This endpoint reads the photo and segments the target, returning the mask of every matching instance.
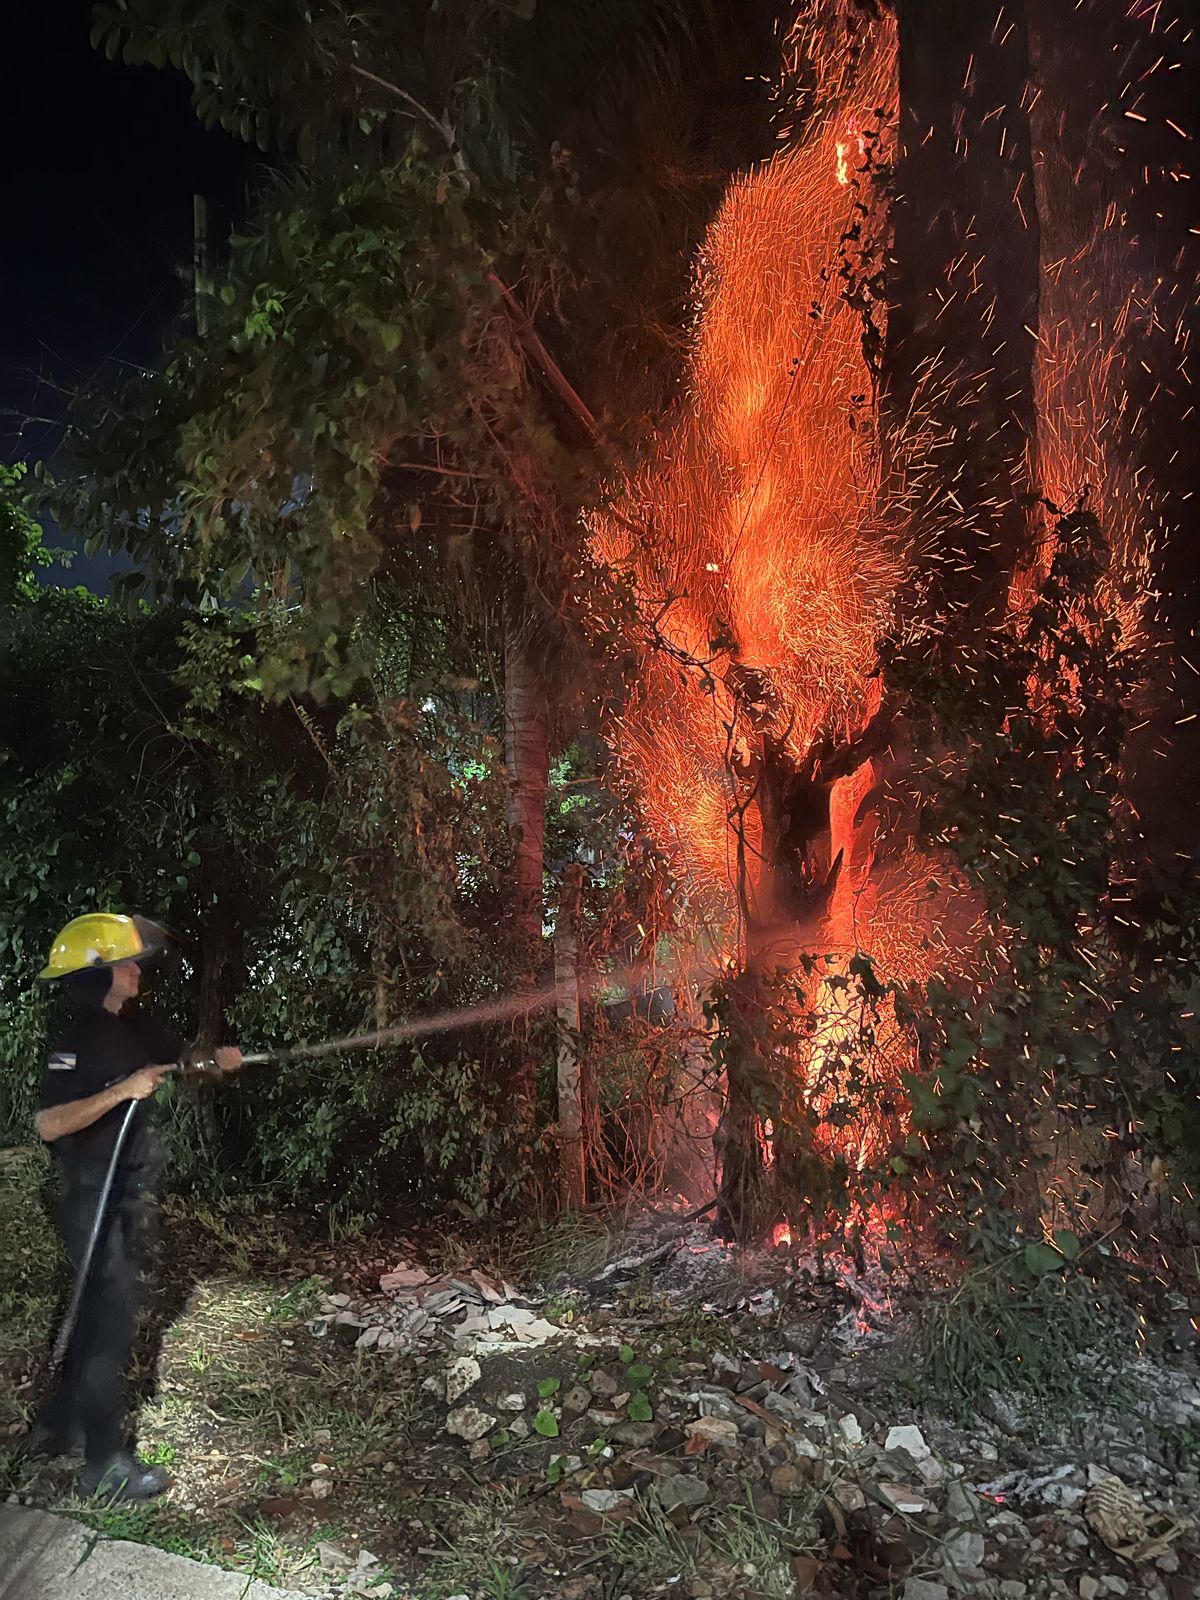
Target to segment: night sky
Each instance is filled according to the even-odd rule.
[[[244,197],[259,164],[256,154],[219,132],[204,131],[191,110],[189,86],[178,73],[112,63],[90,46],[91,0],[22,0],[5,22],[5,61],[0,108],[4,151],[4,247],[0,259],[4,311],[0,323],[0,459],[53,462],[68,401],[63,389],[93,384],[111,387],[132,364],[155,363],[167,334],[184,314],[191,258],[193,194],[200,191],[209,200],[211,237],[219,243],[244,210]],[[76,561],[72,579],[103,587],[109,560]]]

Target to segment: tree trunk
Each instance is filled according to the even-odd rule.
[[[583,866],[571,862],[564,873],[555,943],[555,981],[559,1030],[557,1070],[560,1198],[565,1211],[581,1211],[586,1203],[586,1168],[583,1132],[579,1038],[581,1022],[578,963],[577,919],[583,880]]]
[[[532,988],[542,963],[544,838],[549,759],[549,708],[545,677],[531,649],[527,632],[519,626],[509,626],[505,642],[504,675],[505,755],[507,778],[507,819],[513,850],[513,888],[519,981]],[[537,1059],[524,1021],[514,1042],[517,1059],[511,1086],[519,1108],[519,1119],[531,1124],[536,1092]]]
[[[242,924],[234,897],[222,886],[223,869],[221,851],[206,846],[202,848],[201,877],[206,884],[216,885],[213,902],[201,925],[198,958],[197,1044],[205,1054],[230,1041],[224,1010],[230,997],[240,991],[246,976]],[[197,1079],[189,1083],[201,1135],[210,1145],[215,1142],[217,1131],[210,1086]]]
[[[1036,462],[1035,356],[1039,301],[1039,238],[1029,126],[1029,55],[1025,0],[986,5],[932,0],[899,0],[900,140],[892,214],[894,269],[884,366],[884,434],[890,443],[891,491],[900,495],[901,520],[939,566],[934,602],[968,625],[1004,614],[1013,570],[1028,547]]]

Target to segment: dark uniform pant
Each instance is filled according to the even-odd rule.
[[[143,1265],[148,1204],[144,1190],[126,1175],[119,1175],[108,1205],[58,1389],[44,1407],[39,1420],[46,1431],[66,1441],[82,1435],[87,1463],[102,1464],[124,1445],[126,1406],[124,1374],[131,1357],[137,1325],[139,1280]],[[65,1174],[58,1209],[59,1229],[76,1274],[80,1268],[94,1220],[105,1173],[94,1168]]]

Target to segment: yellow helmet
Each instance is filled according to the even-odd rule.
[[[111,967],[123,961],[148,961],[160,952],[170,936],[164,928],[142,917],[107,913],[96,913],[78,917],[67,924],[55,938],[46,966],[38,975],[40,981],[53,981],[84,970]]]

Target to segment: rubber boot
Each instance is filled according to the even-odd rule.
[[[121,1450],[104,1462],[86,1465],[77,1482],[77,1491],[80,1497],[101,1499],[109,1503],[147,1501],[162,1493],[169,1486],[170,1478],[163,1467],[142,1463],[132,1452]]]

